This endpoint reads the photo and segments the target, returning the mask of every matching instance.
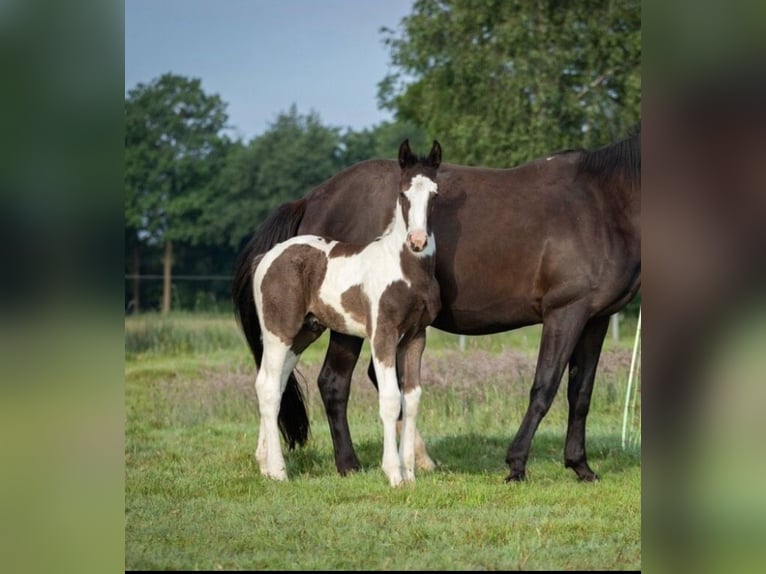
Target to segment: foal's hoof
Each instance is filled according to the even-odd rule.
[[[287,481],[288,479],[285,469],[276,470],[278,471],[269,471],[268,469],[262,468],[261,470],[261,474],[270,479],[278,481]]]
[[[426,456],[416,458],[416,469],[423,471],[431,471],[436,469],[437,465],[428,455],[424,455]]]
[[[386,472],[384,471],[389,481],[389,485],[394,488],[399,486],[403,483],[403,479],[400,471],[396,470],[398,471]]]

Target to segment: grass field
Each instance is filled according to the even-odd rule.
[[[125,569],[395,570],[414,569],[637,569],[641,568],[640,446],[621,447],[622,412],[634,326],[623,321],[621,341],[606,340],[589,418],[587,444],[590,463],[603,479],[593,484],[580,483],[562,464],[567,415],[565,382],[533,441],[525,484],[505,484],[505,452],[524,413],[532,380],[540,330],[535,326],[500,335],[468,338],[467,350],[460,352],[457,337],[431,330],[424,360],[419,427],[438,469],[419,473],[415,484],[392,490],[379,467],[382,454],[382,427],[377,412],[377,396],[365,376],[369,353],[366,345],[353,380],[348,419],[363,471],[344,478],[335,472],[330,434],[315,381],[328,339],[326,335],[305,354],[300,367],[305,376],[313,433],[306,448],[285,452],[290,480],[281,484],[262,478],[253,457],[258,431],[257,403],[253,386],[255,368],[232,317],[177,315],[165,318],[149,315],[125,319],[126,480]]]

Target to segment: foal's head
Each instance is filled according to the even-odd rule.
[[[402,212],[407,231],[407,244],[413,252],[420,253],[427,247],[431,230],[430,215],[434,201],[438,193],[438,187],[436,181],[436,174],[441,161],[442,150],[440,144],[435,140],[428,156],[424,158],[415,156],[411,151],[408,139],[400,145],[398,160],[401,170],[398,205]]]

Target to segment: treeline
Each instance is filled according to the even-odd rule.
[[[408,136],[416,149],[424,149],[436,137],[448,151],[444,161],[508,168],[532,158],[564,148],[601,146],[620,138],[640,117],[640,2],[527,2],[512,0],[417,0],[397,31],[381,30],[390,52],[392,72],[379,83],[379,104],[393,112],[396,120],[359,131],[324,125],[316,112],[301,113],[293,106],[279,115],[266,132],[246,142],[232,137],[225,103],[218,95],[206,93],[199,79],[167,74],[129,90],[125,103],[125,305],[128,312],[161,309],[229,310],[229,277],[241,245],[275,206],[300,197],[348,165],[374,157],[394,157],[402,139]],[[172,276],[197,276],[197,280],[172,280]]]

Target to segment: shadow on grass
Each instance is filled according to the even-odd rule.
[[[441,470],[473,474],[496,473],[507,474],[508,470],[505,459],[512,437],[498,436],[486,436],[473,433],[464,435],[441,437],[427,443],[431,457],[437,461]],[[588,439],[586,446],[590,465],[601,475],[618,474],[640,466],[640,452],[636,449],[622,450],[618,436],[597,435]],[[528,470],[533,470],[536,465],[545,462],[552,462],[560,464],[563,471],[565,437],[558,434],[538,432],[533,442],[527,466]]]
[[[469,434],[436,438],[426,442],[429,453],[438,464],[437,471],[476,474],[508,474],[505,458],[511,439],[503,436],[486,436],[473,433]],[[589,462],[596,472],[603,476],[622,473],[640,466],[640,452],[636,449],[622,450],[618,436],[596,435],[587,444]],[[564,471],[563,459],[564,437],[556,434],[538,432],[533,443],[527,469],[531,469],[543,462],[556,462]],[[335,468],[331,452],[323,453],[309,447],[305,449],[299,449],[290,455],[294,471],[310,474],[326,471],[329,460],[330,468]],[[379,468],[382,456],[382,444],[376,441],[363,441],[354,445],[363,470],[367,471]]]

